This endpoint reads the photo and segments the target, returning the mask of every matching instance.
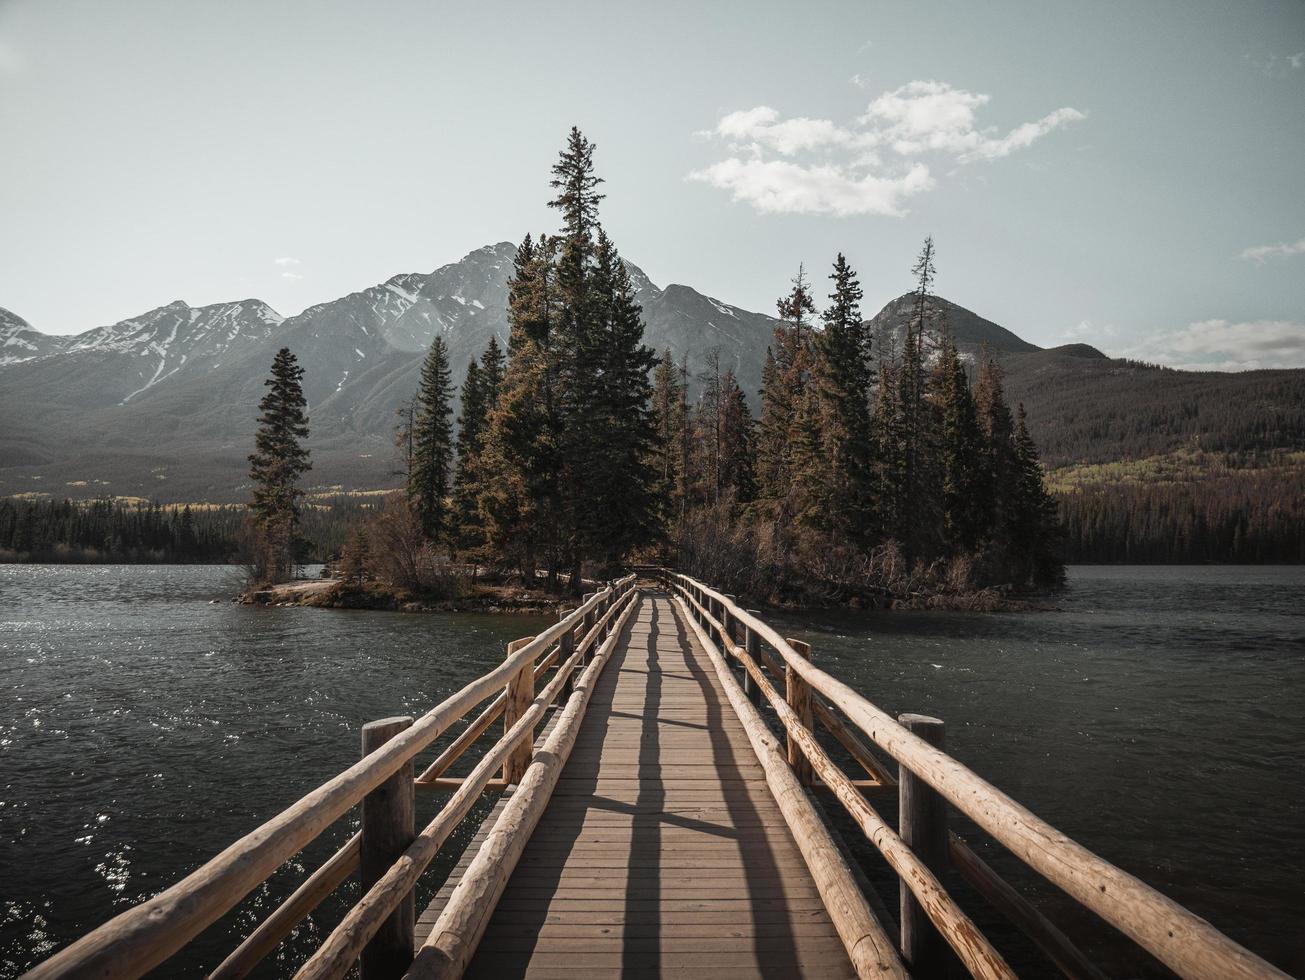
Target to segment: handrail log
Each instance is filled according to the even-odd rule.
[[[790,739],[790,760],[794,751],[799,752],[835,795],[864,833],[886,859],[973,976],[986,980],[1015,980],[1015,973],[948,893],[936,876],[866,800],[857,787],[828,756],[802,718],[764,674],[759,665],[740,647],[730,643],[728,651],[738,659],[777,714]],[[701,609],[708,622],[704,635],[711,638],[714,619],[708,611]]]
[[[34,968],[25,977],[33,980],[93,975],[104,980],[124,980],[141,976],[167,959],[244,898],[256,886],[432,742],[467,711],[506,684],[507,678],[524,662],[537,658],[569,624],[564,620],[546,629],[512,658],[469,684],[421,717],[415,724],[377,751],[344,770],[222,851],[195,871],[161,893],[111,919]],[[632,579],[628,577],[596,594],[576,610],[575,617],[586,614],[613,589]]]
[[[1018,927],[1061,971],[1070,980],[1107,980],[1107,975],[1099,968],[1052,922],[975,853],[955,832],[949,834],[949,855],[952,865],[966,881],[980,893],[990,905]]]
[[[574,745],[594,687],[637,603],[632,600],[626,602],[612,633],[600,647],[574,683],[572,693],[540,750],[536,753],[521,782],[467,868],[418,951],[409,975],[428,980],[455,980],[462,975],[475,952],[508,881],[549,800]]]
[[[437,815],[419,834],[407,851],[348,913],[327,939],[295,975],[297,980],[337,980],[347,974],[363,948],[390,913],[412,889],[443,843],[469,811],[486,783],[522,740],[530,735],[582,655],[574,653],[558,670],[553,679],[534,699],[505,735],[486,753]],[[529,650],[534,641],[521,650]]]
[[[242,980],[328,895],[353,873],[359,866],[361,834],[355,833],[348,841],[317,869],[273,912],[209,975],[208,980]]]
[[[917,775],[1035,871],[1143,947],[1176,973],[1191,980],[1290,980],[1289,976],[1218,931],[1207,921],[1069,838],[962,764],[905,730],[896,720],[841,681],[795,654],[773,628],[735,605],[731,614],[752,628],[781,655],[785,662],[837,707],[877,745]],[[669,573],[716,597],[721,595],[687,576]]]
[[[909,976],[898,955],[895,945],[870,907],[844,859],[787,762],[786,753],[770,731],[763,717],[745,694],[722,655],[710,641],[707,630],[697,621],[695,609],[684,598],[676,597],[684,619],[711,660],[723,690],[743,726],[763,770],[771,792],[810,871],[858,977],[906,980]]]

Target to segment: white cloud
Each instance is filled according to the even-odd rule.
[[[722,118],[715,130],[705,135],[719,135],[737,144],[748,144],[754,149],[769,148],[785,156],[826,146],[846,144],[854,138],[853,134],[837,126],[829,120],[796,118],[780,121],[778,111],[766,106],[761,106],[753,109],[730,113]]]
[[[959,164],[1003,158],[1063,126],[1086,117],[1082,112],[1067,106],[1003,134],[976,124],[976,111],[991,101],[989,95],[969,92],[938,81],[914,81],[874,98],[864,114],[846,126],[827,119],[802,117],[784,118],[773,107],[763,106],[727,113],[706,136],[724,140],[735,155],[690,174],[689,178],[724,189],[763,212],[901,215],[905,199],[935,186],[926,155]],[[862,85],[862,76],[855,75],[852,83]]]
[[[298,266],[302,264],[300,259],[287,256],[285,257],[278,257],[273,260],[274,264],[284,267],[291,266]]]
[[[1288,56],[1287,60],[1293,70],[1299,70],[1305,67],[1305,50],[1292,55]]]
[[[297,273],[289,271],[283,271],[281,274],[281,278],[285,279],[296,280],[302,279],[304,277]]]
[[[910,156],[932,151],[954,154],[962,163],[977,159],[997,159],[1030,145],[1039,138],[1066,124],[1085,118],[1085,114],[1070,107],[1060,108],[1036,121],[1023,124],[1004,136],[998,136],[990,129],[979,130],[975,124],[975,111],[990,102],[990,96],[954,88],[948,84],[934,81],[915,81],[881,95],[872,102],[860,122],[870,128],[874,141],[888,143],[899,155]]]
[[[863,214],[900,215],[906,198],[932,188],[934,182],[926,166],[919,163],[897,177],[878,177],[871,174],[858,174],[848,168],[830,164],[806,166],[786,161],[730,158],[688,175],[692,178],[732,192],[734,200],[748,203],[762,213],[825,213],[843,216]]]
[[[1129,357],[1191,370],[1247,370],[1269,368],[1305,368],[1305,323],[1277,320],[1230,322],[1223,318],[1192,323],[1180,329],[1157,333],[1124,353]]]
[[[1305,254],[1305,237],[1294,242],[1255,246],[1244,249],[1240,254],[1240,258],[1262,263],[1267,259],[1273,257],[1286,257],[1299,254]]]

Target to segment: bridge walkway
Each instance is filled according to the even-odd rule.
[[[644,594],[596,688],[572,753],[550,801],[498,903],[467,975],[471,977],[581,978],[587,976],[708,978],[712,979],[856,976],[804,861],[770,793],[762,769],[706,655],[663,593]],[[420,944],[444,905],[450,884],[419,918],[416,931]],[[492,812],[449,880],[455,882],[495,820]]]

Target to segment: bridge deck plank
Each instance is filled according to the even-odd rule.
[[[567,767],[496,909],[467,976],[501,978],[598,976],[704,978],[854,977],[854,973],[803,860],[770,795],[763,772],[709,662],[664,595],[645,595],[598,683]],[[418,920],[417,942],[424,940],[457,880],[495,820],[502,801],[480,827],[449,882]]]

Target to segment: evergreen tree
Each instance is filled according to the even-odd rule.
[[[485,386],[480,364],[473,359],[468,365],[460,396],[460,411],[457,422],[456,459],[454,474],[454,531],[452,538],[459,548],[475,547],[480,541],[478,500],[479,490],[475,475],[475,468],[488,416],[488,406],[485,401]]]
[[[775,329],[773,347],[768,349],[761,394],[762,407],[758,441],[760,491],[763,496],[773,499],[783,499],[791,488],[793,473],[792,445],[810,374],[810,317],[816,313],[803,267],[799,265],[799,271],[788,294],[776,302],[781,323]]]
[[[900,359],[886,380],[894,390],[885,392],[881,383],[880,466],[884,492],[883,509],[888,519],[885,531],[900,543],[908,563],[925,556],[937,528],[929,527],[929,514],[934,498],[930,494],[927,409],[925,399],[925,355],[926,333],[931,322],[930,292],[935,274],[932,238],[927,238],[912,270],[917,282],[911,318],[906,327]]]
[[[720,468],[721,483],[738,504],[746,504],[754,500],[757,492],[753,432],[754,422],[746,400],[746,396],[732,369],[727,369],[721,377]]]
[[[480,361],[480,376],[483,398],[487,411],[492,408],[497,399],[505,368],[505,356],[495,335],[491,335]]]
[[[871,360],[871,337],[868,325],[862,321],[859,304],[863,294],[855,274],[840,252],[833,263],[831,304],[824,313],[824,330],[813,337],[815,429],[818,433],[815,474],[807,478],[817,526],[864,544],[870,533],[873,486],[872,462],[873,458],[870,392],[875,378]]]
[[[485,543],[484,527],[479,507],[481,493],[483,444],[488,436],[490,415],[497,403],[504,372],[504,357],[495,336],[491,336],[479,362],[470,361],[461,392],[461,409],[458,420],[457,459],[454,476],[454,541],[462,549],[480,549]]]
[[[960,354],[950,333],[944,328],[939,344],[939,355],[932,372],[933,418],[932,449],[936,456],[936,469],[940,483],[938,504],[941,512],[942,551],[952,553],[970,552],[978,546],[989,528],[991,500],[984,464],[984,437],[979,424],[976,404]]]
[[[453,453],[451,417],[452,382],[447,347],[442,336],[437,334],[423,363],[417,396],[413,439],[414,447],[413,464],[407,490],[409,500],[414,508],[426,538],[433,543],[447,541],[449,528],[449,476]]]
[[[493,409],[490,413],[483,448],[479,506],[490,548],[519,569],[525,582],[533,584],[539,555],[556,551],[560,507],[558,485],[560,461],[557,444],[558,421],[555,413],[553,374],[549,354],[553,322],[554,292],[553,241],[543,235],[536,244],[528,234],[515,255],[513,276],[509,281],[509,353]]]
[[[993,357],[985,352],[974,390],[979,425],[983,435],[983,449],[982,478],[987,496],[987,529],[999,545],[1003,544],[1013,499],[1016,468],[1013,447],[1014,429],[1012,417],[1005,399],[1001,368]]]
[[[1013,498],[1011,510],[1010,533],[1014,562],[1013,579],[1020,584],[1031,581],[1041,585],[1058,585],[1063,583],[1064,569],[1056,552],[1061,532],[1058,510],[1055,500],[1047,490],[1037,447],[1028,432],[1024,405],[1019,403],[1017,410],[1013,449],[1013,459],[1017,474],[1013,482]]]
[[[255,452],[248,457],[251,465],[250,475],[254,485],[250,506],[256,523],[257,539],[254,567],[256,577],[264,580],[287,578],[293,569],[296,532],[300,517],[299,502],[303,495],[298,481],[311,467],[309,451],[301,444],[308,436],[307,403],[302,390],[303,371],[290,349],[282,347],[275,356],[270,377],[264,382],[268,390],[260,402],[260,418],[255,440]]]
[[[679,515],[681,432],[680,404],[683,397],[677,367],[668,348],[660,356],[654,373],[652,405],[656,434],[652,455],[652,465],[655,476],[656,496],[660,504],[660,524],[663,535],[669,534]]]
[[[582,512],[589,553],[614,571],[624,554],[655,539],[657,507],[654,474],[648,458],[656,439],[656,421],[651,409],[652,386],[649,377],[657,358],[653,350],[643,344],[642,310],[634,298],[634,288],[624,263],[606,233],[599,229],[591,289],[593,308],[593,341],[598,353],[594,405],[588,436],[597,453],[593,454],[586,483],[585,506],[597,508]],[[592,514],[606,515],[603,521],[592,521]]]
[[[366,528],[360,523],[355,529],[342,550],[339,565],[339,577],[346,585],[359,586],[365,583],[367,566],[369,558],[369,546]]]

